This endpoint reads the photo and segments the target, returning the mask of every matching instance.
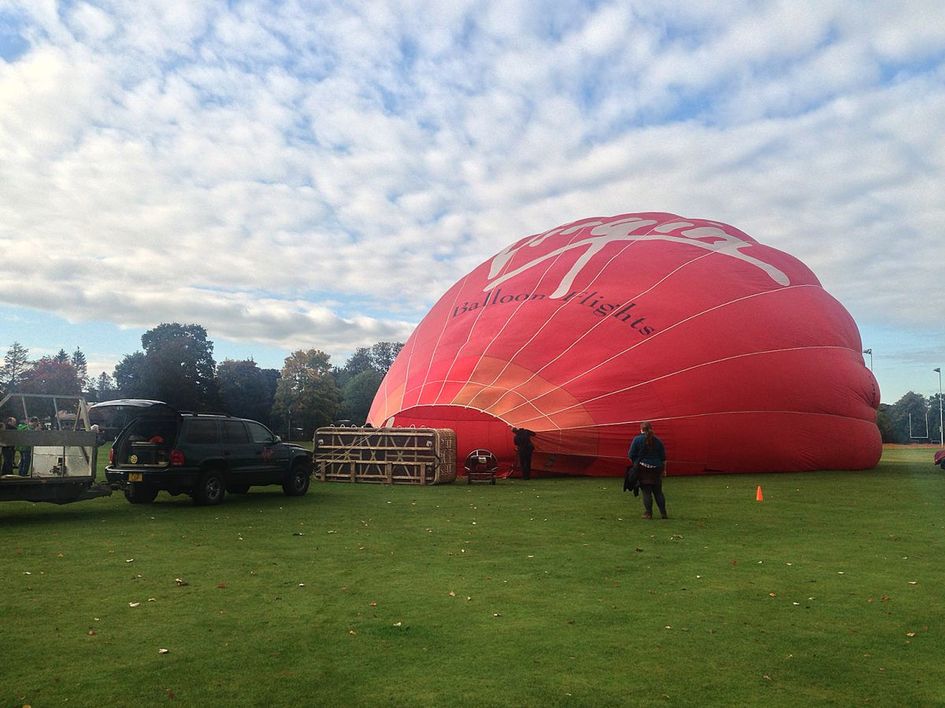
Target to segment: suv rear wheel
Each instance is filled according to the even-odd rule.
[[[310,485],[311,473],[309,465],[303,462],[297,462],[292,467],[283,482],[283,490],[286,495],[291,496],[301,496],[306,494]]]
[[[207,471],[202,475],[193,491],[193,497],[195,502],[200,505],[217,505],[223,502],[226,492],[226,485],[224,476],[221,470],[215,468]]]
[[[158,490],[154,487],[149,486],[142,483],[129,483],[125,488],[124,493],[126,500],[133,504],[143,504],[152,503],[158,494]]]

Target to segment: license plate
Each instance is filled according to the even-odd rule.
[[[143,482],[143,473],[128,473],[128,482]]]

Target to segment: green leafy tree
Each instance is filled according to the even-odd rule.
[[[897,442],[897,436],[891,415],[892,406],[885,404],[880,404],[877,414],[877,425],[880,431],[883,443],[893,443]]]
[[[368,414],[374,398],[384,375],[370,368],[357,374],[353,378],[349,379],[342,389],[342,402],[339,417],[348,420],[357,425],[363,425],[367,419]]]
[[[146,355],[142,352],[137,352],[124,356],[114,369],[114,379],[120,398],[141,398],[146,399],[155,398],[155,391],[147,361]]]
[[[223,406],[228,413],[257,420],[269,425],[275,390],[269,379],[253,360],[225,360],[217,366],[217,381]]]
[[[383,379],[404,344],[397,342],[379,342],[370,347],[361,347],[355,350],[343,367],[335,370],[336,379],[342,391],[342,404],[339,416],[358,424],[365,422],[375,395]]]
[[[360,373],[367,371],[373,371],[381,374],[381,379],[389,369],[398,354],[404,345],[399,342],[379,342],[369,347],[358,347],[342,367],[336,370],[336,377],[340,386],[344,386],[349,381]]]
[[[302,429],[303,436],[309,437],[317,427],[330,424],[335,418],[340,406],[340,394],[331,368],[329,355],[319,350],[312,349],[305,351],[299,350],[287,357],[276,388],[273,411],[285,430],[287,437],[294,438],[298,428]]]
[[[8,350],[4,357],[3,365],[0,369],[0,392],[4,393],[9,393],[15,391],[24,373],[29,369],[30,365],[27,348],[23,347],[20,343],[15,341]]]
[[[375,370],[383,374],[387,372],[402,349],[404,344],[400,342],[379,342],[371,347],[370,354],[372,364]]]
[[[153,394],[149,396],[165,402],[181,410],[207,410],[219,406],[219,397],[215,375],[216,366],[212,355],[213,345],[202,326],[195,324],[164,323],[142,334],[142,344]]]
[[[945,405],[945,401],[940,406],[940,394],[937,393],[928,398],[930,412],[929,413],[929,425],[930,429],[929,433],[931,442],[941,442],[942,439],[941,434],[942,424],[941,415],[943,411],[943,405]]]
[[[57,357],[43,357],[34,364],[24,375],[19,387],[20,391],[25,393],[48,394],[77,395],[81,393],[81,385],[75,368],[69,360],[63,362]]]
[[[894,439],[888,442],[903,443],[915,442],[920,435],[924,440],[927,434],[926,423],[929,408],[927,399],[920,394],[910,391],[890,407],[889,415]]]

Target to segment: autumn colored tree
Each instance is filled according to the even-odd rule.
[[[46,394],[79,395],[81,391],[81,385],[75,368],[68,359],[64,362],[55,357],[42,357],[24,375],[17,390],[25,393]]]
[[[315,428],[330,424],[334,419],[340,406],[340,394],[332,370],[328,353],[315,349],[294,351],[285,361],[275,393],[273,412],[286,431],[287,436],[294,437],[295,428],[301,428],[305,437],[311,435]]]

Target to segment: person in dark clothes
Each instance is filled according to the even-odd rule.
[[[634,438],[629,448],[628,457],[634,466],[643,496],[644,511],[643,518],[652,519],[652,506],[654,496],[662,518],[667,518],[665,499],[662,489],[662,478],[665,474],[665,463],[666,457],[664,445],[654,434],[652,424],[645,420],[641,425],[641,434]]]
[[[531,438],[536,435],[533,431],[522,428],[512,428],[514,443],[517,451],[523,479],[526,480],[530,479],[531,469],[531,461],[534,448]]]
[[[0,452],[0,459],[3,459],[0,463],[0,474],[7,475],[14,473],[14,468],[15,446],[10,445],[8,446],[3,446]],[[2,422],[2,427],[8,430],[16,430],[18,426],[16,418],[11,416]]]

